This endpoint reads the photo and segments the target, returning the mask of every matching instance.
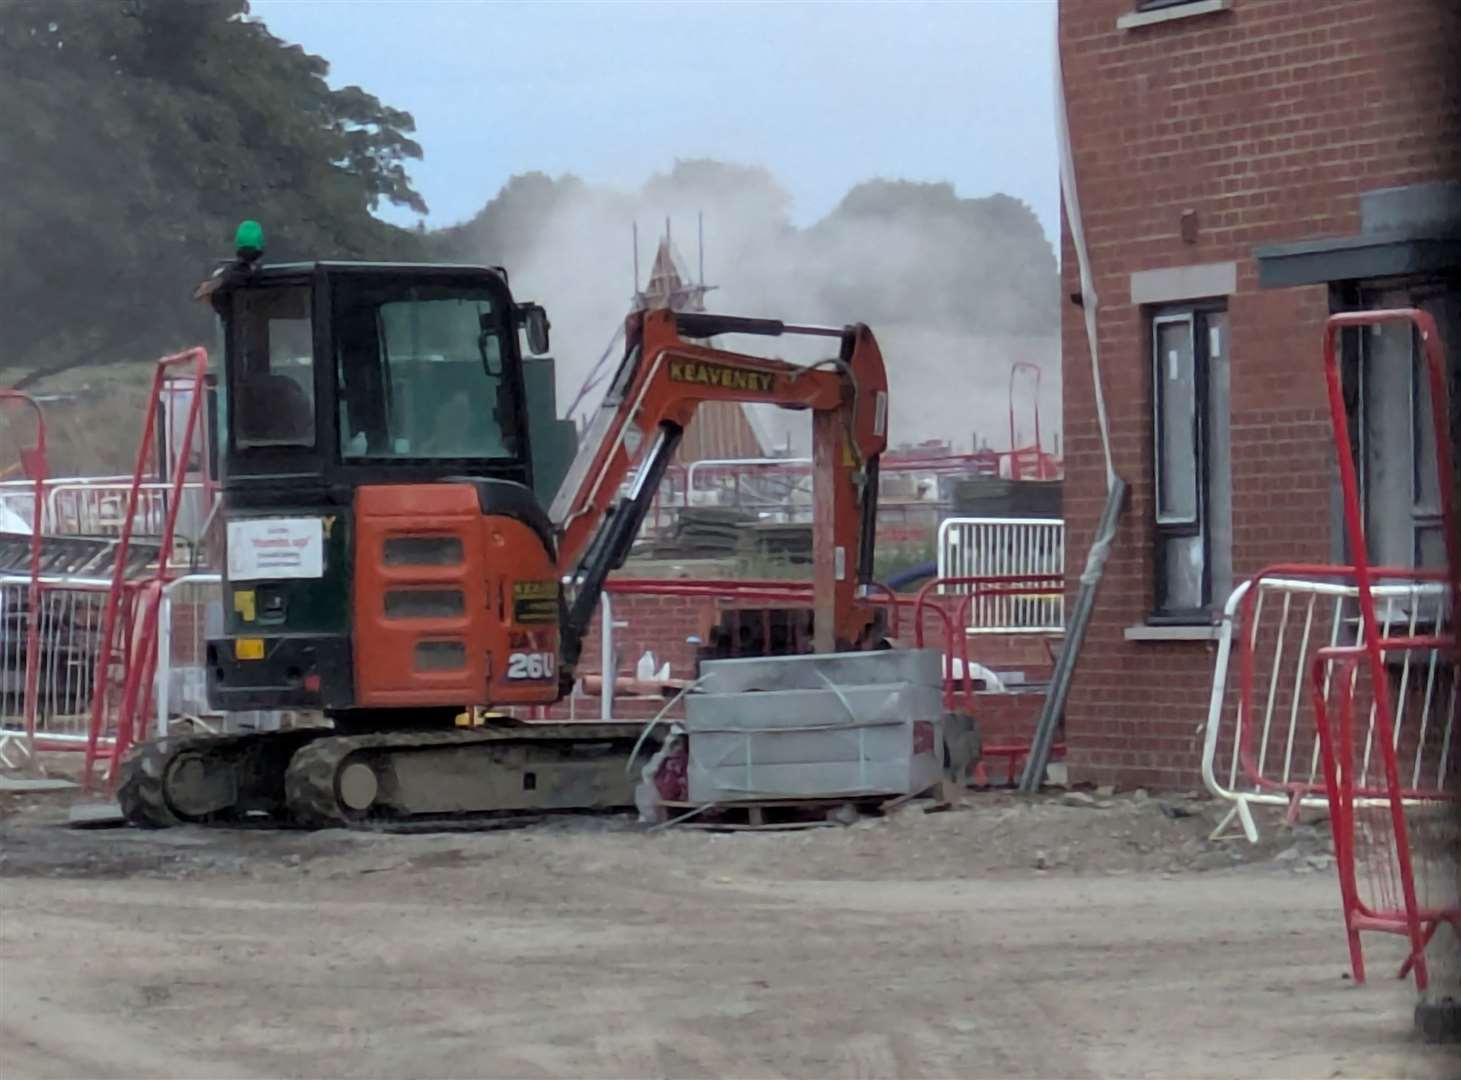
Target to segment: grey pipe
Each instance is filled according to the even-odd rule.
[[[1048,693],[1035,732],[1018,789],[1026,795],[1038,792],[1048,764],[1056,730],[1063,716],[1070,686],[1078,658],[1095,604],[1096,594],[1125,501],[1128,485],[1118,477],[1113,476],[1106,503],[1082,574],[1079,594],[1066,634],[1065,645],[1056,663]]]

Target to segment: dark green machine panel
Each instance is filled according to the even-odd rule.
[[[555,362],[551,357],[523,357],[523,370],[529,422],[535,495],[546,508],[552,501],[577,451],[577,433],[572,420],[559,419],[557,414]]]
[[[286,579],[274,581],[227,582],[224,615],[225,636],[233,637],[243,635],[348,635],[351,629],[350,601],[351,589],[350,514],[338,507],[319,507],[264,515],[230,514],[232,521],[255,517],[320,517],[324,522],[323,577],[314,579]]]

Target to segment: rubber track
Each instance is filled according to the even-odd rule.
[[[165,828],[183,824],[184,820],[175,813],[165,791],[165,778],[173,760],[184,753],[195,752],[206,754],[231,751],[242,743],[275,733],[256,733],[236,736],[177,736],[148,741],[133,747],[122,762],[118,801],[123,814],[130,823],[143,828]]]
[[[380,737],[367,735],[323,738],[304,747],[294,755],[289,764],[285,778],[286,805],[291,818],[296,824],[306,828],[318,828],[356,824],[339,804],[335,789],[335,777],[345,757]]]
[[[170,758],[194,740],[186,738],[164,738],[137,745],[130,750],[121,765],[121,781],[117,795],[121,811],[128,822],[141,828],[165,828],[181,824],[170,808],[166,800],[163,781]]]
[[[263,746],[276,741],[287,747],[289,743],[329,734],[329,729],[290,729],[276,732],[256,732],[238,735],[194,735],[165,737],[134,746],[122,761],[117,799],[124,816],[131,824],[145,828],[168,828],[190,821],[175,810],[165,784],[173,761],[183,754],[196,753],[206,757],[222,755],[236,761],[246,756],[253,743]],[[209,816],[210,820],[231,818],[230,810],[223,810]],[[240,792],[242,802],[249,802],[245,792]]]
[[[286,803],[294,823],[307,828],[378,828],[380,819],[354,814],[339,804],[334,780],[346,759],[357,752],[377,750],[389,753],[454,745],[463,746],[490,743],[505,745],[521,742],[563,742],[606,741],[596,737],[597,729],[585,725],[568,732],[560,730],[534,732],[530,729],[505,729],[410,732],[385,732],[347,736],[329,736],[312,741],[292,756],[285,780]],[[474,812],[463,812],[463,817],[469,817]]]

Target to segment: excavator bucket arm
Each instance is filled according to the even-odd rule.
[[[814,644],[820,653],[863,644],[873,620],[858,591],[871,581],[879,457],[886,445],[887,381],[881,353],[870,329],[860,324],[837,328],[785,324],[780,321],[658,310],[633,314],[627,323],[625,356],[549,512],[558,531],[560,570],[570,578],[571,601],[564,622],[562,675],[571,680],[585,631],[608,573],[622,566],[684,429],[701,403],[711,401],[770,404],[813,413],[813,510]],[[838,353],[809,367],[715,348],[693,342],[728,334],[821,336],[838,340]]]

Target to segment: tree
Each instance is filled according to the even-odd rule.
[[[422,215],[429,213],[426,201],[413,189],[403,164],[404,159],[421,159],[422,147],[407,135],[415,130],[414,120],[409,113],[383,105],[375,96],[354,85],[331,93],[328,101],[334,117],[330,131],[343,145],[344,155],[335,161],[336,166],[361,179],[368,193],[370,209],[376,209],[382,197],[394,204],[408,207]]]
[[[382,223],[370,214],[383,200],[426,212],[404,166],[421,155],[410,114],[389,107],[359,88],[330,89],[327,62],[273,36],[241,0],[120,0],[59,5],[49,0],[0,1],[0,99],[6,102],[0,145],[7,197],[0,215],[0,288],[7,332],[0,365],[23,373],[154,355],[163,350],[211,339],[207,310],[189,300],[193,287],[229,249],[233,228],[245,216],[265,222],[271,258],[418,258],[425,247],[424,237]]]

